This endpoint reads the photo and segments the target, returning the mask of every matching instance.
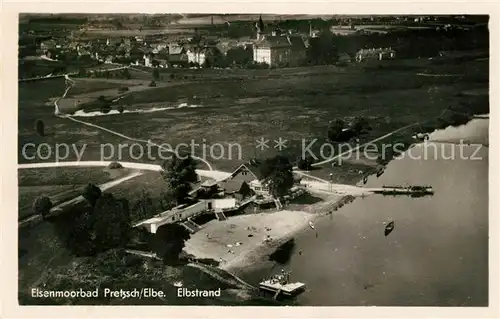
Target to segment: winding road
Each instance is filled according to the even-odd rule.
[[[150,140],[146,140],[134,138],[120,133],[106,128],[101,126],[80,120],[76,119],[70,115],[62,113],[59,108],[57,102],[62,99],[65,98],[72,86],[70,84],[66,89],[62,97],[58,98],[54,102],[55,109],[54,114],[60,118],[65,118],[78,123],[88,126],[93,127],[120,137],[131,141],[143,143],[153,146],[157,147],[163,151],[175,153],[172,149],[167,148],[161,145],[155,143]],[[209,170],[214,170],[210,163],[206,160],[195,155],[191,155],[193,159],[203,162],[207,166]],[[65,75],[65,79],[70,82],[75,83],[68,75]]]

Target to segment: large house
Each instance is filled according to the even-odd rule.
[[[240,200],[255,194],[269,195],[269,188],[262,185],[259,177],[257,172],[253,171],[246,164],[242,164],[227,178],[220,183],[220,186],[224,189],[226,194],[231,195],[235,197]]]
[[[169,44],[167,48],[168,50],[168,60],[171,65],[180,65],[187,64],[189,61],[188,56],[184,47],[178,44],[172,43],[174,44]]]
[[[391,48],[373,48],[369,49],[363,49],[359,50],[356,54],[356,61],[359,62],[366,60],[376,60],[395,59],[396,57],[396,51]]]
[[[187,52],[187,54],[188,62],[200,65],[203,65],[205,62],[207,54],[207,48],[201,48],[193,47],[195,48],[190,48]]]
[[[253,47],[253,58],[256,63],[265,63],[270,66],[292,66],[301,64],[306,59],[306,47],[301,36],[283,35],[276,35],[275,34],[268,36],[265,35],[258,38]]]

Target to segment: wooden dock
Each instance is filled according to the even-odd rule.
[[[372,188],[369,190],[377,194],[390,195],[431,195],[435,193],[431,186],[403,186],[395,185],[393,186],[382,186],[382,188]]]
[[[265,291],[271,292],[275,294],[275,300],[278,295],[294,296],[305,290],[305,284],[300,282],[288,283],[282,284],[276,280],[271,279],[263,281],[259,284],[259,288]]]

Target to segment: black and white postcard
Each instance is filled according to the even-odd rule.
[[[498,70],[489,67],[498,60],[498,6],[454,8],[452,3],[436,8],[393,11],[390,4],[364,4],[363,13],[352,6],[339,11],[340,4],[314,10],[315,3],[294,4],[295,12],[288,12],[285,3],[265,4],[226,11],[221,4],[186,5],[186,9],[151,3],[101,5],[89,2],[73,9],[69,3],[38,10],[31,4],[8,14],[13,22],[3,29],[17,44],[5,41],[4,72],[2,80],[11,99],[1,115],[13,131],[4,137],[12,145],[4,152],[17,159],[8,170],[17,184],[4,181],[5,201],[13,204],[1,213],[11,216],[8,259],[17,273],[8,274],[14,285],[9,292],[19,311],[36,306],[165,306],[156,312],[143,307],[120,308],[124,315],[160,316],[162,309],[185,306],[223,306],[222,310],[244,308],[247,317],[256,317],[268,307],[288,317],[312,306],[302,317],[318,317],[314,309],[323,309],[322,316],[342,316],[338,306],[365,310],[364,317],[384,316],[380,309],[431,307],[428,316],[440,316],[442,309],[453,309],[459,315],[475,317],[499,315],[493,292],[498,296],[498,251],[498,232],[498,218],[491,219],[493,174],[490,156],[490,110],[499,107],[491,83]],[[58,316],[58,310],[42,307],[33,316]],[[185,315],[188,308],[178,308],[175,317]],[[197,307],[197,316],[210,314]]]

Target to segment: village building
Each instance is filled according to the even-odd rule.
[[[111,55],[109,55],[105,58],[104,63],[107,64],[112,64],[113,62],[113,56]]]
[[[253,52],[253,58],[256,63],[265,63],[271,66],[281,67],[282,66],[295,66],[300,64],[305,61],[306,55],[306,47],[304,41],[301,36],[279,35],[273,34],[269,36],[264,35],[264,36],[254,43]]]
[[[272,67],[295,66],[305,62],[306,56],[306,45],[303,39],[300,35],[291,35],[289,32],[283,33],[279,30],[272,31],[269,35],[264,33],[264,25],[261,18],[259,18],[259,22],[255,26],[257,31],[256,34],[256,40],[253,45],[253,60],[257,63],[264,63]]]
[[[170,65],[175,66],[183,66],[188,64],[189,62],[188,56],[185,48],[179,44],[173,43],[174,44],[169,44],[166,49],[168,50],[168,57],[167,59]]]
[[[190,203],[181,205],[138,223],[134,227],[142,228],[151,233],[156,233],[157,229],[165,224],[178,223],[193,233],[202,228],[195,221],[198,217],[205,219],[211,215],[218,220],[225,220],[227,216],[249,212],[256,212],[263,208],[270,208],[275,207],[279,209],[283,207],[279,200],[270,195],[269,188],[261,183],[258,171],[254,171],[252,165],[242,164],[226,178],[219,180],[210,179],[205,181],[196,189],[191,194],[192,199]],[[284,197],[287,200],[300,196],[304,193],[304,189],[298,185],[301,181],[297,180],[296,185],[292,187],[289,194]]]
[[[194,48],[190,48],[187,52],[188,62],[200,65],[202,65],[205,63],[207,52],[207,48],[199,48],[195,47]]]
[[[391,48],[373,48],[369,49],[363,49],[359,50],[356,54],[356,61],[359,62],[367,60],[378,60],[395,59],[396,57],[396,51]]]

